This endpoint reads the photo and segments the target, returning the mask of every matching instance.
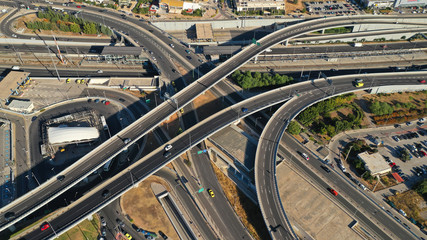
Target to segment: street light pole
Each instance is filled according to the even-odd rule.
[[[35,179],[39,186],[40,186],[40,184],[37,178],[34,174],[35,173],[31,172],[32,175],[34,179]]]

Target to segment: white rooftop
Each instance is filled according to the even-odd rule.
[[[85,142],[93,140],[99,138],[99,133],[97,128],[93,127],[48,127],[47,130],[49,144],[55,145],[56,144],[66,143],[81,142]]]
[[[30,101],[14,100],[12,100],[10,104],[8,106],[9,108],[26,110],[27,109],[31,107],[32,107],[33,103]]]
[[[365,164],[365,169],[370,171],[372,175],[384,174],[390,171],[391,171],[391,167],[389,165],[385,160],[379,153],[369,154],[367,153],[369,152],[364,152],[357,155]]]

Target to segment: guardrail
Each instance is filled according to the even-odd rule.
[[[148,113],[87,154],[65,170],[59,174],[63,175],[72,170],[79,168],[81,164],[87,161],[94,155],[111,145],[115,141],[119,141],[117,136],[123,136],[127,134],[132,134],[135,128],[142,124],[147,119],[157,119],[157,123],[161,123],[172,115],[181,108],[185,106],[209,89],[218,82],[247,62],[253,57],[271,46],[306,33],[329,26],[330,27],[340,26],[349,22],[356,24],[373,22],[389,24],[394,24],[395,17],[385,16],[362,16],[364,18],[358,17],[337,17],[326,19],[318,19],[290,26],[266,36],[259,40],[257,45],[252,45],[244,47],[242,51],[238,52],[236,55],[224,62],[222,66],[233,66],[228,72],[221,72],[222,67],[218,67],[208,73],[178,93],[171,99],[159,105],[155,110]],[[89,172],[76,179],[61,190],[53,191],[55,194],[43,200],[35,206],[32,206],[31,210],[27,211],[22,215],[10,222],[4,224],[0,229],[0,231],[25,217],[70,188],[90,174]],[[148,132],[156,128],[158,124],[149,126],[134,139],[131,144],[138,140]],[[94,167],[96,168],[101,166],[121,152],[125,147],[119,148],[117,152]],[[35,189],[31,193],[48,186],[55,182],[51,179],[46,182]],[[30,195],[28,193],[13,201],[13,206],[21,202]],[[180,98],[186,99],[180,106],[172,100]],[[204,89],[197,92],[191,92],[194,88],[196,89],[202,85]],[[0,210],[2,212],[7,212],[10,204]],[[159,113],[167,113],[156,118],[155,115]],[[173,105],[173,111],[169,110]],[[192,97],[187,99],[188,95]]]

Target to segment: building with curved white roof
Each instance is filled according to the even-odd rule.
[[[50,145],[58,145],[74,143],[79,143],[92,141],[98,139],[100,135],[98,129],[94,127],[48,127],[47,129],[48,141]]]

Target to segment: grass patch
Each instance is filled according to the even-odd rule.
[[[424,198],[413,190],[410,190],[403,193],[400,193],[393,196],[389,196],[388,199],[394,203],[397,209],[401,209],[406,212],[408,218],[412,218],[416,221],[424,226],[427,226],[427,222],[426,219],[421,216],[422,211],[427,211],[427,208],[422,208],[425,204]]]
[[[221,186],[228,200],[239,217],[244,225],[255,239],[269,239],[270,237],[267,229],[263,220],[262,214],[258,206],[254,204],[251,200],[244,195],[230,179],[221,172],[219,168],[212,164],[213,169]]]
[[[87,219],[83,221],[76,226],[71,229],[58,237],[57,239],[60,240],[67,240],[71,239],[76,240],[97,240],[99,235],[100,221],[98,215],[94,214],[93,216],[92,214],[93,219],[89,221]]]

